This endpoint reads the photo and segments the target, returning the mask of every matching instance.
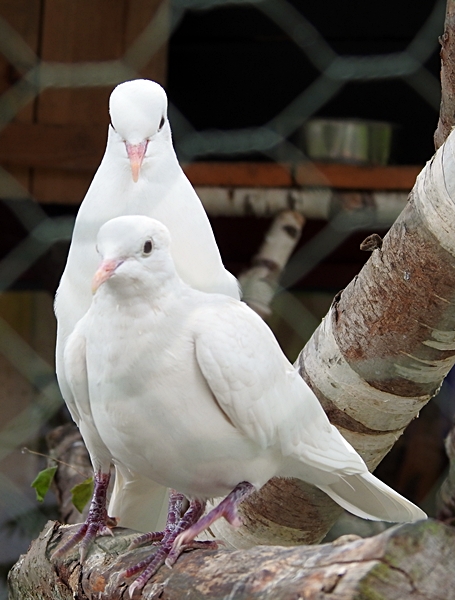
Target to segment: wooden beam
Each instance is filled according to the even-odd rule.
[[[377,166],[373,167],[323,163],[305,163],[295,166],[272,163],[246,162],[196,162],[183,166],[186,173],[194,186],[249,187],[328,187],[343,190],[384,190],[409,191],[413,186],[421,166]],[[105,147],[107,135],[107,127],[103,125],[94,126],[74,123],[64,125],[39,123],[12,123],[0,133],[0,164],[10,167],[18,166],[69,171],[84,173],[88,182],[100,163]]]
[[[80,124],[70,124],[62,125],[37,123],[33,124],[13,123],[0,132],[0,164],[29,166],[35,168],[54,168],[63,170],[88,171],[95,172],[102,158],[106,144],[107,132],[107,126],[88,126]]]
[[[211,163],[198,162],[184,165],[185,172],[193,185],[208,186],[256,187],[290,187],[293,183],[292,174],[289,166],[273,163],[255,163],[251,162],[241,163],[237,162],[225,163],[209,162]]]
[[[339,189],[350,189],[405,190],[410,191],[414,185],[417,176],[421,170],[422,166],[361,166],[345,164],[323,163],[312,163],[308,162],[298,166],[295,175],[296,183],[301,186],[327,186]]]
[[[9,45],[9,55],[0,54],[0,95],[12,90],[12,86],[20,79],[22,74],[34,61],[39,50],[40,30],[42,4],[41,0],[2,0],[0,4],[0,16],[5,22],[3,27],[12,27],[3,42]],[[8,170],[24,188],[30,191],[31,171],[27,163],[23,166],[16,164]],[[14,120],[17,123],[33,123],[36,100],[17,110]],[[15,106],[14,93],[9,100],[11,109]]]

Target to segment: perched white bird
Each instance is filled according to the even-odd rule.
[[[426,518],[425,513],[369,473],[363,459],[330,423],[317,398],[284,355],[268,326],[245,304],[223,295],[202,293],[185,284],[178,275],[172,257],[172,242],[167,228],[156,220],[139,216],[114,218],[100,229],[97,245],[102,261],[92,283],[96,292],[90,309],[75,327],[64,351],[64,370],[78,412],[90,415],[111,457],[132,471],[184,494],[191,502],[186,521],[187,532],[168,527],[158,559],[173,563],[182,547],[187,547],[198,533],[222,515],[236,525],[236,506],[243,498],[275,476],[296,477],[317,486],[347,510],[363,518],[402,522]],[[227,495],[225,502],[199,521],[206,499]],[[145,571],[132,586],[140,589],[159,565],[155,554]]]
[[[98,261],[95,248],[96,236],[100,227],[111,218],[122,215],[137,214],[152,216],[167,225],[173,236],[171,251],[179,275],[191,286],[207,292],[217,292],[239,298],[239,289],[236,280],[223,266],[210,224],[199,198],[180,167],[172,145],[171,132],[167,116],[167,98],[162,86],[148,80],[134,80],[118,85],[110,96],[111,123],[105,155],[78,212],[67,262],[56,296],[55,309],[58,325],[57,333],[56,364],[57,375],[62,394],[75,421],[82,431],[95,465],[97,504],[105,500],[109,468],[109,453],[102,443],[94,426],[90,412],[82,412],[73,402],[62,364],[62,359],[67,340],[76,324],[89,308],[92,296],[91,283]],[[116,482],[110,505],[110,514],[119,518],[121,525],[144,531],[156,527],[158,522],[167,511],[166,491],[151,481],[129,471],[119,464],[116,467]],[[99,529],[103,530],[107,513],[89,519],[93,534],[96,519],[100,518]]]

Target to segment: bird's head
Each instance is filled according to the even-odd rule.
[[[170,140],[170,130],[167,118],[167,97],[163,88],[156,82],[143,79],[139,79],[125,82],[117,86],[110,95],[109,108],[112,127],[124,145],[130,163],[133,181],[137,183],[144,158],[151,152],[150,147],[158,138],[163,137]]]
[[[130,290],[133,295],[138,288],[146,288],[150,291],[157,289],[166,281],[176,276],[175,270],[170,253],[170,235],[168,229],[160,222],[149,217],[132,215],[114,218],[106,223],[100,228],[97,238],[97,250],[101,258],[101,263],[92,280],[92,290],[94,294],[108,279],[126,293]]]

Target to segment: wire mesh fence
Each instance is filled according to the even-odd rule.
[[[309,160],[302,148],[292,137],[304,124],[337,96],[344,87],[354,82],[369,83],[399,79],[432,109],[436,123],[440,98],[440,85],[437,75],[428,69],[427,62],[438,50],[438,37],[443,31],[445,2],[441,0],[429,5],[427,17],[405,49],[393,53],[368,55],[345,55],[337,52],[305,15],[305,5],[284,0],[175,0],[155,4],[153,17],[139,27],[140,31],[117,58],[102,61],[88,58],[71,62],[53,62],[42,57],[43,40],[38,41],[33,51],[27,36],[27,13],[22,16],[19,29],[11,23],[9,2],[0,2],[0,53],[3,58],[4,73],[12,74],[0,95],[0,135],[13,123],[37,123],[37,103],[49,90],[87,88],[111,90],[116,83],[141,76],[144,67],[169,45],[186,15],[191,12],[247,7],[260,12],[302,53],[317,75],[267,122],[238,129],[201,130],[170,100],[170,120],[177,152],[183,163],[212,158],[232,160],[252,153],[270,161],[286,161],[295,165]],[[52,298],[47,290],[24,295],[24,275],[59,242],[69,242],[75,215],[51,211],[30,182],[38,159],[34,157],[25,175],[26,157],[18,166],[8,160],[9,147],[1,151],[4,166],[0,170],[0,199],[5,209],[23,231],[20,241],[10,244],[0,262],[0,351],[0,380],[2,384],[2,417],[0,421],[0,511],[3,529],[0,559],[5,571],[30,538],[40,530],[46,518],[46,510],[37,506],[29,486],[38,468],[37,458],[20,454],[21,446],[35,444],[49,420],[63,407],[54,372]],[[272,324],[277,327],[284,323],[293,340],[291,354],[308,339],[330,301],[329,295],[324,296],[317,309],[311,302],[303,303],[287,290],[344,242],[354,231],[386,229],[405,201],[406,194],[401,194],[389,212],[385,213],[371,207],[329,214],[323,229],[303,244],[290,260],[277,290]],[[216,192],[211,188],[200,191],[203,199]],[[40,2],[40,21],[49,2]],[[4,223],[2,235],[9,239],[8,225]],[[318,187],[318,193],[327,194],[328,185]],[[7,522],[16,522],[13,529],[7,530]],[[267,190],[255,190],[259,196]],[[23,110],[31,111],[25,119]]]

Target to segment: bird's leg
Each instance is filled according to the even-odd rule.
[[[248,482],[241,482],[229,493],[227,497],[203,517],[184,530],[175,539],[172,550],[168,557],[166,564],[173,560],[174,563],[180,553],[182,548],[188,547],[198,535],[209,527],[217,520],[223,517],[236,528],[242,524],[237,511],[239,504],[248,496],[255,491],[254,486]],[[175,560],[172,559],[176,554]]]
[[[129,594],[131,599],[136,589],[141,590],[147,582],[158,570],[165,563],[169,568],[173,565],[183,551],[192,548],[204,548],[214,549],[218,547],[216,541],[195,541],[195,537],[204,531],[215,521],[223,516],[232,526],[239,526],[241,522],[237,513],[238,505],[255,490],[254,486],[247,482],[240,482],[220,504],[203,517],[206,501],[192,500],[188,509],[175,526],[164,535],[161,543],[156,553],[127,570],[123,575],[130,578],[141,570],[145,569],[129,587]]]
[[[131,577],[143,569],[145,569],[129,587],[130,599],[136,589],[141,590],[147,582],[167,560],[166,560],[173,547],[175,539],[186,529],[192,526],[200,518],[204,511],[205,507],[205,501],[195,500],[191,500],[188,508],[184,514],[174,523],[164,535],[157,551],[151,556],[125,571],[124,577]],[[194,547],[214,547],[213,542],[196,542]],[[180,548],[180,553],[186,549],[192,547],[192,543]],[[180,500],[179,498],[174,506],[177,507]],[[179,493],[175,496],[182,496]],[[174,561],[178,558],[178,554]]]
[[[181,519],[188,507],[188,501],[184,495],[179,493],[176,490],[170,489],[168,512],[165,528],[163,531],[146,533],[133,540],[128,549],[130,550],[147,543],[160,541],[167,535],[173,531]]]
[[[110,527],[115,526],[116,521],[108,516],[106,505],[108,485],[110,478],[110,474],[99,471],[95,474],[95,483],[94,490],[88,514],[86,520],[72,537],[52,554],[52,559],[63,556],[80,542],[80,563],[84,561],[90,547],[97,536],[104,535],[113,535]]]

